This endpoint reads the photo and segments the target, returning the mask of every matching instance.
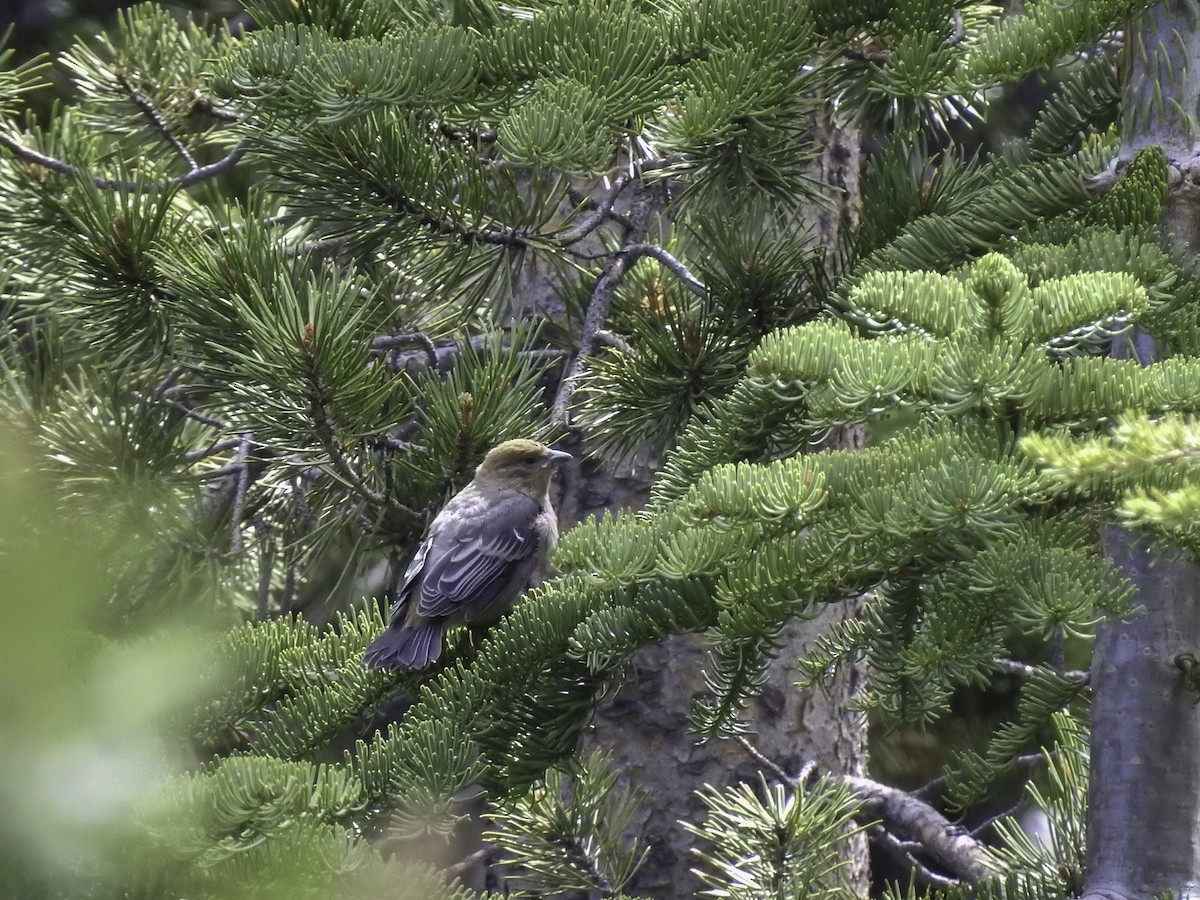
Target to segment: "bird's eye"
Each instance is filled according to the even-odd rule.
[[[539,457],[535,455],[528,455],[522,459],[522,463],[526,465],[534,465],[539,461]]]

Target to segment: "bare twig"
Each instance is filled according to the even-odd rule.
[[[239,447],[243,442],[241,438],[231,438],[212,442],[206,448],[190,451],[184,454],[183,458],[185,462],[194,463],[226,451]]]
[[[961,769],[941,775],[933,779],[911,793],[920,796],[929,796],[944,786],[953,775],[962,775]],[[1031,769],[1045,762],[1047,757],[1042,753],[1031,753],[1020,755],[1012,759],[1009,764],[1013,769]]]
[[[618,196],[631,181],[633,176],[626,169],[617,175],[608,189],[600,199],[595,201],[593,210],[577,222],[575,226],[558,236],[558,241],[565,246],[578,242],[597,228],[611,213]]]
[[[707,287],[691,273],[683,263],[662,247],[657,245],[641,243],[627,246],[618,251],[623,255],[628,256],[635,262],[643,256],[650,256],[658,261],[678,278],[695,295],[702,297],[707,296]]]
[[[956,46],[964,40],[966,36],[966,29],[963,14],[958,10],[951,11],[952,30],[945,42],[947,48]]]
[[[783,768],[760,751],[749,739],[742,735],[738,735],[735,739],[747,752],[754,759],[761,765],[773,772],[783,783],[794,784],[799,780],[787,774]]]
[[[138,183],[109,179],[90,175],[66,162],[46,155],[25,146],[6,133],[0,131],[0,143],[26,162],[42,166],[60,174],[89,179],[99,188],[106,190],[117,190],[151,192],[159,192],[189,187],[218,176],[233,168],[249,148],[249,140],[240,140],[225,157],[211,164],[194,168],[182,176],[157,182]]]
[[[985,846],[964,829],[948,820],[941,812],[909,793],[860,776],[843,775],[833,777],[849,788],[863,804],[858,816],[881,820],[891,830],[906,834],[917,840],[939,866],[957,878],[973,884],[996,874],[996,869]]]
[[[154,128],[187,164],[190,172],[198,167],[195,159],[185,145],[175,136],[158,110],[149,98],[137,91],[123,74],[118,74],[117,78],[118,82]]]
[[[596,333],[597,344],[607,346],[617,350],[624,355],[631,356],[635,355],[635,351],[632,345],[622,337],[606,329],[599,329]]]
[[[1006,809],[990,816],[971,828],[970,833],[974,836],[978,836],[985,830],[999,820],[1016,814],[1016,812],[1026,805],[1026,800],[1023,798]]]
[[[198,412],[179,401],[171,400],[171,406],[189,418],[211,427],[228,430],[230,426],[229,423],[223,421]]]
[[[634,259],[620,253],[611,260],[593,286],[581,333],[579,350],[564,375],[553,403],[552,421],[566,426],[569,421],[569,407],[577,379],[581,376],[586,366],[586,358],[594,354],[597,343],[597,334],[605,323],[613,295],[620,280],[633,266]]]
[[[249,470],[247,459],[252,438],[252,433],[246,432],[241,437],[233,463],[237,470],[234,503],[231,519],[231,553],[238,553],[243,550],[242,521],[249,484]]]
[[[170,370],[158,385],[153,389],[154,396],[162,396],[166,391],[174,386],[184,371],[183,366],[176,366]]]
[[[439,363],[437,348],[429,337],[421,332],[402,333],[404,334],[380,335],[373,339],[371,349],[376,351],[391,350],[404,346],[417,345],[423,349],[429,362],[431,368],[438,369]]]
[[[993,659],[993,663],[1002,673],[1024,679],[1029,679],[1036,673],[1037,667],[1009,659],[997,657]],[[1087,671],[1079,670],[1065,670],[1057,673],[1068,680],[1084,684],[1088,684],[1090,680],[1090,675]]]

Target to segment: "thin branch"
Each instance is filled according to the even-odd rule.
[[[220,121],[232,123],[242,121],[242,116],[233,110],[217,106],[208,97],[197,96],[192,105],[192,110],[207,115]]]
[[[259,563],[260,567],[259,579],[257,589],[256,620],[265,621],[268,617],[270,609],[270,595],[275,553],[274,546],[268,539],[270,531],[270,527],[264,520],[260,519],[255,522],[255,532],[261,547]]]
[[[622,337],[615,333],[605,329],[601,329],[596,332],[597,344],[606,346],[617,350],[624,355],[631,356],[635,355],[635,351],[632,345]]]
[[[893,831],[897,830],[917,840],[942,869],[960,879],[973,884],[996,874],[997,870],[985,846],[964,829],[950,821],[938,810],[907,792],[860,776],[842,775],[832,777],[849,788],[863,802],[858,816],[879,819]]]
[[[917,796],[928,796],[939,790],[954,776],[962,776],[962,770],[955,770],[932,779],[911,793]],[[1012,759],[1009,764],[1013,769],[1031,769],[1045,762],[1047,757],[1042,753],[1031,753],[1020,755]]]
[[[170,370],[158,385],[154,388],[152,392],[154,396],[162,396],[166,391],[174,386],[184,371],[183,366],[176,366]]]
[[[1018,811],[1026,805],[1026,800],[1023,798],[1006,809],[989,816],[979,823],[970,829],[970,833],[974,836],[978,837],[983,831],[1001,819],[1015,815]]]
[[[229,429],[230,424],[221,420],[210,417],[198,412],[179,401],[170,401],[172,407],[193,420],[211,427],[225,430]]]
[[[951,11],[952,29],[951,33],[946,40],[944,46],[951,48],[956,46],[964,40],[966,36],[966,29],[963,14],[958,10]]]
[[[437,369],[439,364],[438,351],[431,339],[421,331],[408,333],[378,336],[372,340],[371,349],[375,351],[391,350],[415,344],[423,348],[431,368]]]
[[[336,439],[328,411],[328,401],[322,380],[317,373],[306,343],[305,363],[311,391],[309,400],[316,436],[329,459],[334,472],[346,486],[373,506],[384,506],[402,514],[412,522],[423,521],[423,517],[418,513],[392,496],[385,494],[370,487],[362,474],[347,459]]]
[[[321,256],[335,251],[348,242],[351,236],[347,234],[334,237],[309,240],[295,246],[287,248],[285,254],[289,259],[307,255]]]
[[[658,261],[671,272],[694,294],[700,297],[707,297],[707,287],[691,273],[683,263],[661,246],[641,243],[632,245],[622,248],[619,252],[623,255],[631,257],[635,262],[643,256],[650,256]]]
[[[577,258],[584,260],[599,260],[627,254],[632,256],[635,260],[645,256],[650,256],[656,259],[665,267],[679,278],[691,292],[703,298],[707,295],[707,287],[690,272],[684,264],[663,247],[656,245],[640,243],[626,246],[614,251],[607,251],[593,254],[573,253]]]
[[[611,260],[593,286],[580,337],[580,347],[561,381],[553,403],[551,421],[566,426],[569,422],[568,410],[576,382],[586,367],[586,358],[594,354],[597,344],[597,335],[605,323],[615,290],[620,280],[633,266],[633,258],[620,254]]]
[[[215,441],[207,447],[203,449],[195,450],[185,453],[183,458],[185,462],[194,463],[215,455],[219,454],[238,447],[242,444],[242,439],[238,438],[230,438],[219,441]]]
[[[1037,671],[1037,667],[1009,659],[997,657],[993,659],[993,663],[1002,673],[1026,680],[1034,676]],[[1090,674],[1083,670],[1066,670],[1057,673],[1066,679],[1081,684],[1088,684],[1090,680]]]
[[[187,148],[173,133],[160,113],[149,98],[137,91],[123,74],[117,74],[118,82],[154,128],[187,164],[190,172],[198,167],[195,159]]]
[[[247,459],[252,438],[252,433],[246,432],[240,440],[238,449],[232,464],[236,467],[237,472],[233,511],[231,517],[231,553],[240,553],[244,547],[241,521],[244,511],[249,485],[249,469]]]
[[[446,868],[442,873],[451,878],[461,878],[469,872],[472,867],[479,863],[485,862],[492,851],[492,847],[484,847],[472,853],[458,862]]]
[[[565,426],[569,425],[569,406],[578,380],[586,367],[586,359],[595,353],[598,341],[597,335],[604,327],[615,290],[621,279],[632,267],[638,257],[619,250],[606,266],[593,286],[590,299],[580,334],[579,349],[562,377],[552,405],[551,422]],[[631,216],[634,233],[644,233],[652,209],[652,193],[643,187],[642,193],[634,200]]]
[[[0,132],[0,144],[27,162],[47,168],[57,173],[91,180],[98,188],[105,190],[121,190],[135,192],[159,192],[189,187],[218,176],[233,168],[244,155],[249,146],[248,138],[240,140],[226,156],[211,164],[194,168],[182,176],[157,182],[139,183],[108,179],[88,174],[68,163],[26,147],[4,132]]]
[[[301,484],[302,478],[298,475],[291,479],[290,485],[292,489],[291,494],[293,502],[299,512],[304,523],[311,529],[316,529],[319,524],[303,496],[303,492]]]
[[[611,213],[614,205],[619,195],[632,180],[632,173],[627,170],[623,170],[614,179],[609,188],[601,198],[594,202],[594,208],[592,212],[585,216],[572,228],[558,236],[558,240],[565,246],[576,243],[581,240],[597,228]]]

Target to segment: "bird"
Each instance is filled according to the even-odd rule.
[[[399,582],[387,628],[368,646],[363,659],[368,668],[421,670],[431,665],[441,654],[444,629],[450,624],[487,625],[497,621],[526,589],[541,582],[558,534],[557,519],[548,493],[557,466],[572,456],[531,439],[506,440],[491,449],[476,469],[472,481],[449,500],[435,518]]]

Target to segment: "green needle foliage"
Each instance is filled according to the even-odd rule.
[[[22,113],[38,74],[0,54],[0,410],[22,456],[0,487],[12,616],[96,698],[112,672],[147,674],[134,752],[17,638],[1,652],[38,677],[14,720],[38,740],[120,745],[113,772],[140,772],[129,795],[88,800],[99,838],[62,817],[18,746],[0,740],[0,764],[18,774],[0,865],[60,896],[315,896],[477,898],[451,876],[384,857],[389,842],[456,831],[472,798],[493,821],[488,841],[529,895],[584,891],[636,897],[645,848],[630,830],[644,801],[601,756],[578,756],[595,711],[639,650],[675,635],[703,631],[710,649],[690,715],[696,741],[743,736],[789,622],[854,597],[864,610],[823,635],[798,663],[809,689],[864,660],[868,674],[857,704],[884,728],[936,726],[964,693],[1022,671],[1012,716],[974,747],[957,748],[946,799],[960,809],[981,801],[1044,747],[1049,775],[1031,800],[1051,817],[1048,848],[1010,838],[995,878],[945,895],[1049,898],[1075,886],[1082,844],[1085,684],[1053,660],[1060,646],[1083,647],[1101,618],[1129,610],[1133,593],[1097,548],[1097,528],[1110,514],[1197,551],[1196,417],[1200,415],[1200,278],[1156,233],[1168,175],[1162,151],[1143,149],[1104,196],[1088,187],[1116,153],[1117,68],[1106,39],[1143,3],[1033,4],[1018,18],[982,2],[829,3],[777,0],[557,3],[260,0],[249,31],[179,19],[150,2],[125,11],[110,35],[78,43],[59,59],[75,91],[41,121]],[[425,526],[493,444],[515,437],[565,441],[611,471],[659,465],[646,509],[587,519],[563,534],[551,578],[484,636],[452,632],[438,668],[393,676],[360,663]],[[727,783],[702,789],[696,870],[709,896],[846,896],[842,859],[862,804],[832,779],[805,785]],[[949,139],[1005,85],[1054,66],[1055,89],[1029,135],[998,154],[967,155]],[[834,132],[872,143],[854,227],[828,228],[841,187],[828,183]],[[85,528],[87,574],[64,586],[26,572],[34,541]],[[1157,336],[1172,356],[1146,365],[1108,353],[1133,326]],[[859,425],[871,428],[865,450],[817,449]],[[71,770],[71,747],[43,756],[51,774]],[[81,861],[47,853],[57,831]],[[80,713],[69,729],[47,712],[62,708]]]

